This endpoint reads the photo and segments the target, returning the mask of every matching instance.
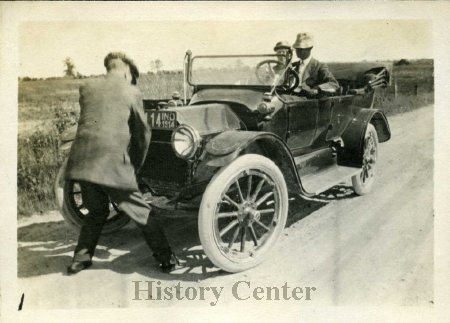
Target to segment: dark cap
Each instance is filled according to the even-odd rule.
[[[130,72],[132,76],[132,84],[136,84],[139,77],[139,71],[136,65],[132,59],[128,57],[125,53],[121,52],[111,52],[105,57],[104,61],[104,65],[107,70],[110,70],[110,63],[112,60],[119,59],[129,66]]]
[[[289,49],[291,48],[290,44],[286,41],[281,41],[277,42],[274,48],[274,51],[276,51],[280,49]]]

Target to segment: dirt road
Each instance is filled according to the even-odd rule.
[[[92,268],[75,276],[67,276],[63,273],[70,261],[77,236],[72,230],[66,227],[60,215],[56,212],[43,216],[30,218],[19,223],[18,236],[18,272],[21,288],[25,295],[23,308],[62,308],[183,306],[218,306],[240,302],[235,296],[255,302],[264,302],[268,295],[262,293],[263,301],[254,300],[253,289],[257,287],[278,287],[280,291],[284,283],[291,289],[310,287],[310,300],[288,300],[305,304],[346,305],[433,305],[433,107],[429,106],[416,111],[390,118],[392,140],[380,146],[377,182],[372,193],[363,197],[355,196],[348,182],[326,192],[313,201],[293,200],[290,206],[290,219],[270,259],[254,269],[238,274],[227,274],[213,267],[203,253],[199,243],[196,219],[164,219],[168,232],[178,254],[187,261],[188,267],[170,275],[159,273],[152,257],[137,229],[131,224],[119,233],[102,237]],[[135,287],[146,288],[146,281],[153,281],[153,300],[145,300],[147,294],[143,291],[138,295],[142,300],[135,300]],[[157,286],[176,291],[171,300],[158,300]],[[198,294],[193,300],[187,300],[185,291],[192,286],[198,293],[201,287],[206,287],[203,301]],[[219,297],[214,296],[211,287],[223,288]],[[193,288],[187,296],[193,298]]]

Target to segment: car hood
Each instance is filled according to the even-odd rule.
[[[192,105],[203,104],[211,102],[228,103],[236,103],[240,105],[244,106],[251,111],[256,110],[259,103],[263,101],[263,96],[264,92],[271,90],[269,87],[257,89],[247,88],[219,88],[208,88],[202,89],[195,93],[191,99],[190,104]]]
[[[175,111],[177,115],[177,120],[179,124],[186,124],[196,129],[200,135],[203,135],[222,132],[228,130],[240,129],[242,124],[240,120],[227,104],[215,103],[203,104],[168,108],[167,111]]]
[[[239,118],[231,109],[227,104],[215,103],[203,104],[170,108],[162,111],[172,111],[176,112],[178,125],[185,124],[194,128],[200,135],[204,135],[223,132],[223,131],[240,129],[244,126]],[[65,148],[67,143],[69,143],[75,139],[77,128],[77,124],[64,131],[60,136],[60,149]]]

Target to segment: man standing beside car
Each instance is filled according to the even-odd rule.
[[[298,73],[300,81],[299,88],[295,90],[301,94],[299,95],[316,96],[321,91],[327,93],[334,93],[339,89],[339,85],[337,81],[329,70],[326,64],[320,62],[311,56],[311,52],[314,45],[313,36],[308,33],[299,33],[294,44],[292,46],[295,50],[299,61],[293,63],[294,70]]]
[[[65,178],[67,180],[75,180],[80,183],[83,204],[89,211],[82,226],[72,263],[68,268],[68,274],[74,274],[91,266],[94,253],[104,224],[109,213],[110,198],[120,209],[134,220],[142,231],[145,239],[164,272],[169,272],[179,264],[178,259],[173,254],[162,228],[138,189],[136,174],[144,162],[148,150],[151,134],[146,120],[140,91],[135,85],[139,76],[138,68],[124,53],[114,52],[107,55],[103,61],[108,74],[103,78],[91,80],[80,87],[80,117],[76,137],[69,154]]]

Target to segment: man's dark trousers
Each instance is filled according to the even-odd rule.
[[[172,253],[171,249],[158,220],[154,216],[150,214],[151,208],[145,201],[141,193],[116,189],[93,183],[82,181],[80,183],[82,197],[84,206],[89,210],[89,214],[85,218],[85,222],[81,230],[75,252],[74,261],[88,261],[92,259],[104,224],[110,212],[109,207],[110,199],[116,203],[120,210],[127,214],[131,218],[135,221],[142,231],[145,239],[147,243],[152,250],[156,259],[162,261],[169,259]]]

